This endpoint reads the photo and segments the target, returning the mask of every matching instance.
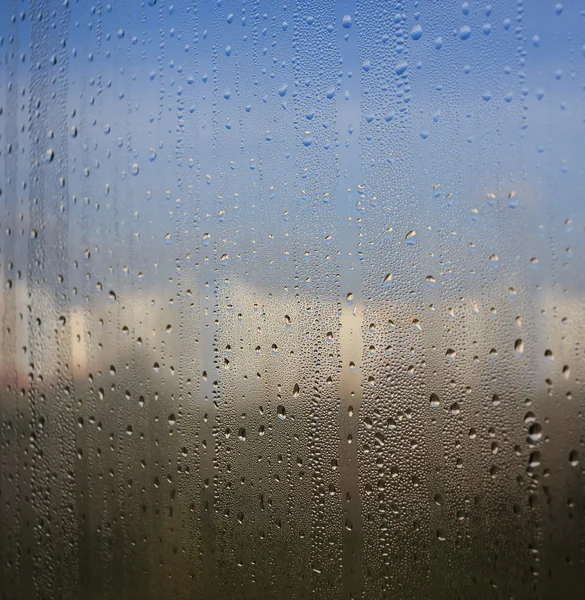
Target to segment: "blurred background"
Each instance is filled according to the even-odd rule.
[[[585,577],[585,481],[583,476],[585,376],[585,4],[580,1],[413,2],[368,0],[329,1],[6,0],[0,19],[0,349],[0,599],[13,599],[441,598],[581,598]]]

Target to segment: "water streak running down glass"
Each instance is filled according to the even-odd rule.
[[[585,3],[580,0],[401,1],[359,0],[3,0],[0,30],[0,600],[269,599],[581,599],[585,583]]]

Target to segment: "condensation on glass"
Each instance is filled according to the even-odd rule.
[[[325,1],[5,0],[0,19],[0,264],[3,286],[0,303],[0,595],[3,599],[454,598],[581,598],[585,581],[584,437],[585,349],[585,5],[579,1],[412,2],[369,0]]]

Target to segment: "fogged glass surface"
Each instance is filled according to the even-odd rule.
[[[294,1],[5,0],[0,19],[0,222],[1,300],[0,593],[1,599],[183,599],[582,598],[585,581],[584,439],[585,239],[585,5],[581,0],[468,2]]]

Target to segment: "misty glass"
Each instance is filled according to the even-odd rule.
[[[1,599],[184,599],[583,598],[585,582],[585,490],[583,472],[585,373],[585,3],[580,0],[386,1],[2,0],[0,14],[0,559]]]

